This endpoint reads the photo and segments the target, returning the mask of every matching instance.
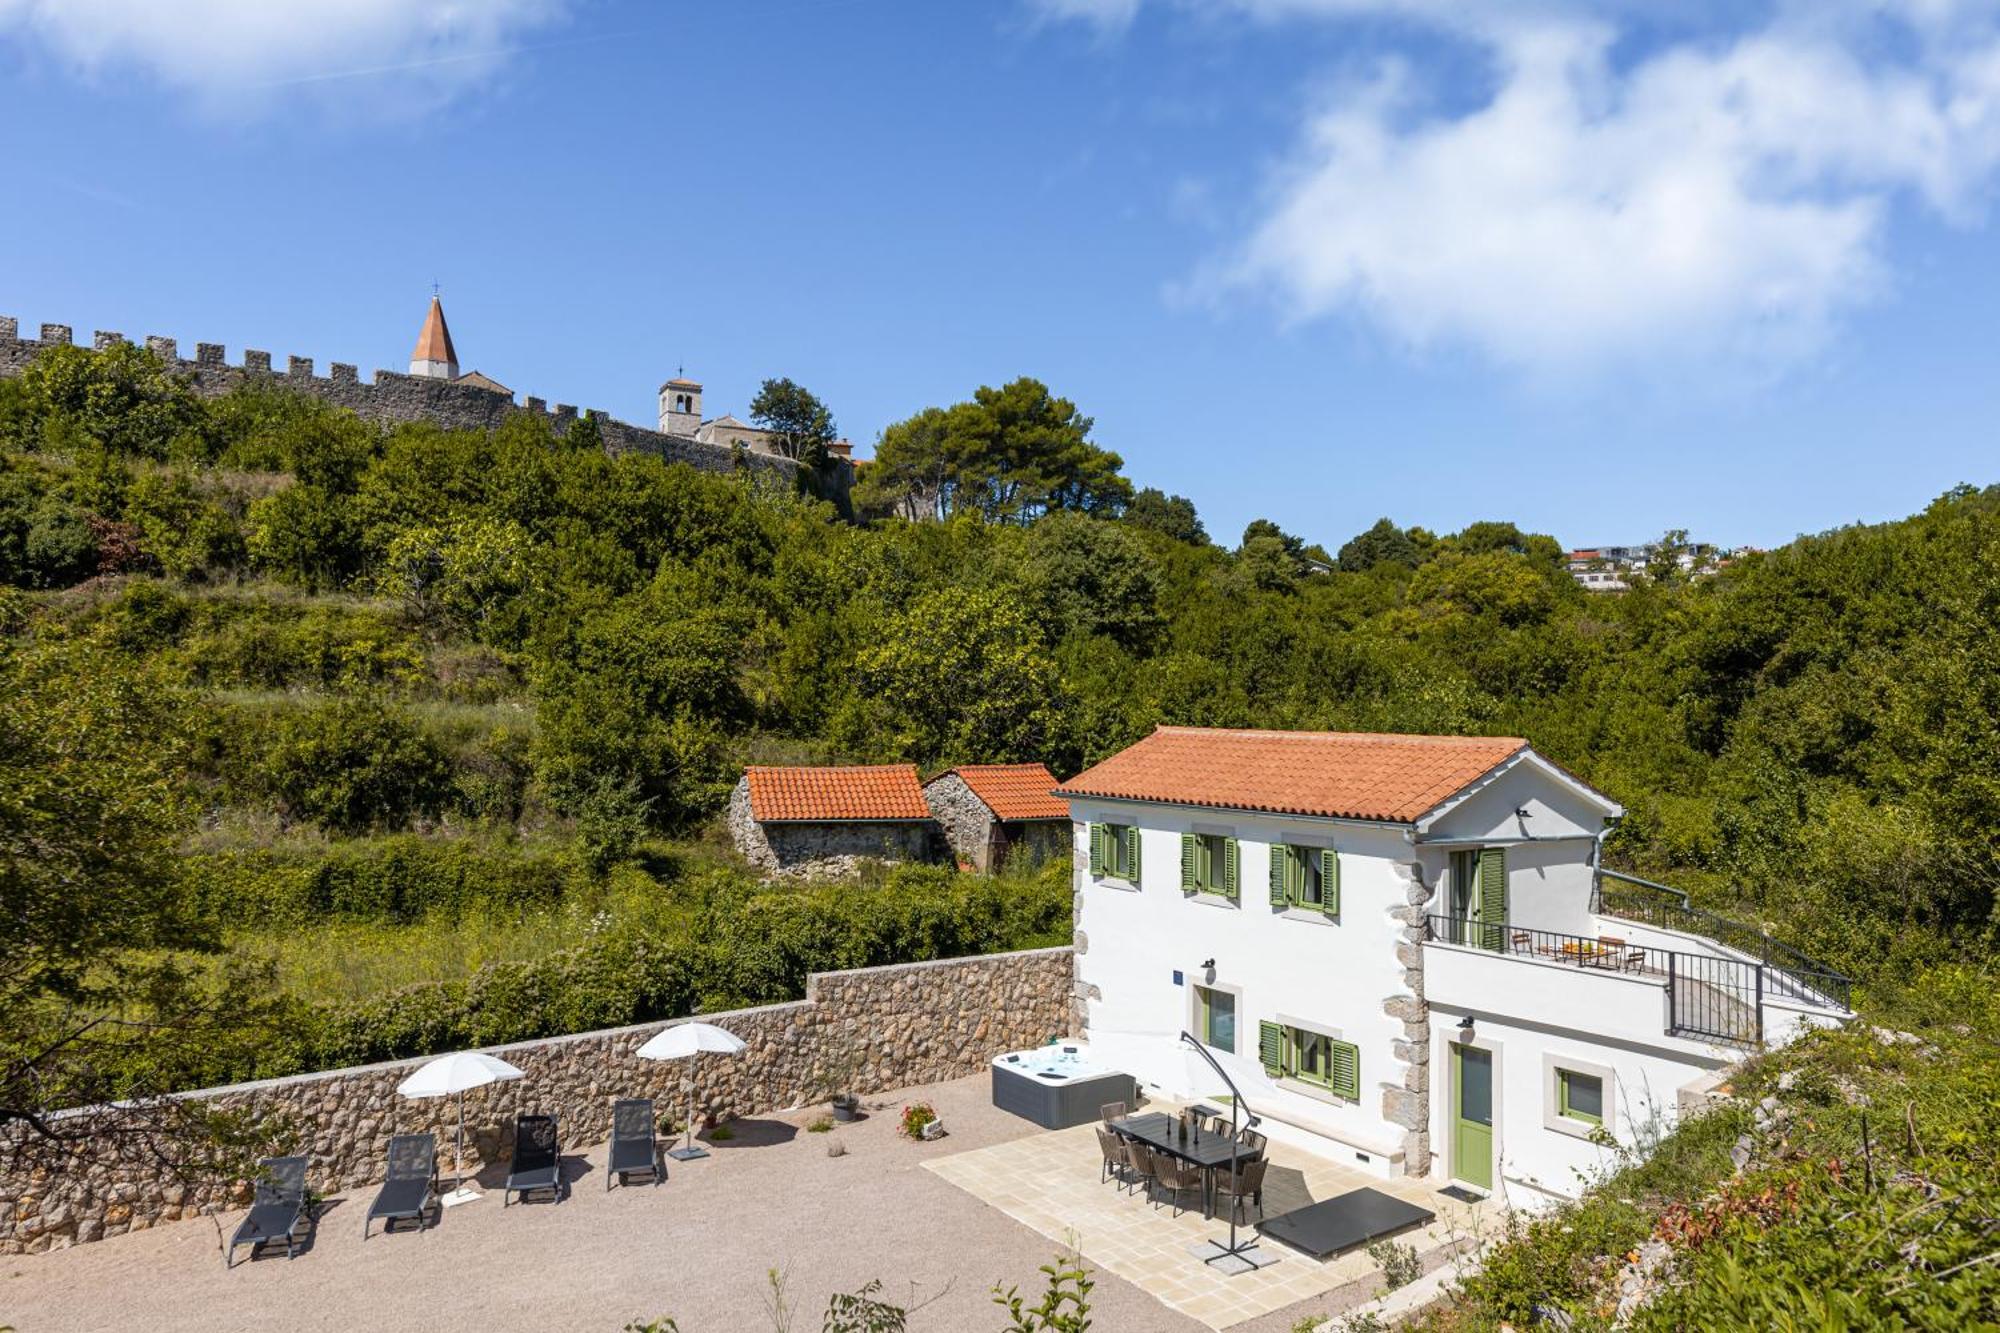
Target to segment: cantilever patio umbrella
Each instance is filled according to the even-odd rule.
[[[454,1095],[458,1097],[458,1119],[455,1163],[458,1173],[453,1191],[441,1200],[447,1206],[468,1202],[484,1196],[465,1186],[462,1174],[463,1152],[463,1095],[466,1090],[498,1081],[522,1079],[523,1072],[505,1061],[482,1052],[456,1052],[430,1061],[397,1086],[400,1096],[417,1099]]]
[[[666,1028],[639,1047],[635,1054],[644,1059],[665,1060],[696,1056],[700,1053],[737,1054],[745,1049],[745,1043],[726,1029],[700,1022],[687,1022]],[[688,1118],[686,1146],[669,1150],[669,1156],[684,1161],[706,1156],[708,1151],[693,1142],[693,1122],[695,1114],[694,1093],[690,1074],[690,1113]]]

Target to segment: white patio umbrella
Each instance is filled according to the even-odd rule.
[[[446,1207],[484,1197],[464,1185],[462,1174],[463,1150],[463,1093],[469,1089],[500,1081],[524,1078],[523,1072],[505,1061],[482,1052],[472,1051],[449,1054],[427,1062],[398,1086],[399,1095],[416,1099],[456,1095],[458,1099],[458,1116],[455,1164],[457,1171],[454,1190],[442,1199]]]
[[[639,1047],[635,1054],[641,1058],[656,1060],[668,1060],[692,1057],[700,1053],[735,1054],[745,1050],[746,1044],[739,1038],[721,1027],[699,1022],[676,1024],[664,1029]],[[690,1081],[690,1114],[688,1118],[686,1146],[669,1150],[669,1156],[684,1161],[706,1156],[706,1149],[695,1145],[693,1139],[693,1123],[695,1112],[693,1089]]]

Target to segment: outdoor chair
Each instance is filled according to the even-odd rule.
[[[1599,936],[1598,943],[1605,952],[1604,956],[1607,964],[1621,970],[1643,970],[1645,959],[1645,950],[1641,947],[1629,946],[1627,941],[1621,937]]]
[[[1226,1139],[1231,1135],[1231,1124],[1228,1117],[1220,1114],[1216,1114],[1208,1117],[1204,1126],[1205,1132],[1214,1135],[1219,1138]]]
[[[517,1117],[513,1159],[503,1189],[503,1208],[517,1192],[525,1196],[545,1189],[553,1194],[552,1201],[560,1201],[563,1193],[557,1125],[554,1117],[546,1115],[525,1115]]]
[[[1144,1144],[1130,1142],[1126,1145],[1135,1185],[1149,1200],[1157,1178],[1157,1165],[1162,1155],[1156,1154]]]
[[[1216,1174],[1214,1186],[1218,1205],[1226,1198],[1233,1218],[1241,1218],[1240,1210],[1246,1199],[1254,1203],[1260,1219],[1263,1215],[1262,1190],[1268,1164],[1265,1159],[1259,1159],[1241,1164],[1234,1178],[1226,1171],[1219,1170]]]
[[[656,1118],[653,1100],[647,1099],[621,1099],[614,1104],[612,1137],[609,1145],[606,1169],[606,1192],[611,1189],[614,1177],[619,1184],[627,1184],[626,1176],[649,1173],[655,1186],[665,1178],[664,1160],[656,1136]]]
[[[1254,1130],[1245,1129],[1241,1133],[1238,1140],[1244,1152],[1260,1155],[1264,1152],[1268,1144],[1268,1140],[1266,1136]]]
[[[305,1179],[308,1160],[304,1155],[262,1159],[251,1210],[232,1236],[225,1258],[226,1269],[232,1266],[234,1250],[239,1244],[251,1245],[253,1261],[260,1247],[269,1243],[284,1242],[288,1259],[296,1254],[300,1229],[308,1222]]]
[[[1175,1217],[1180,1213],[1180,1194],[1189,1189],[1202,1190],[1205,1183],[1204,1170],[1195,1164],[1182,1161],[1165,1154],[1156,1153],[1153,1157],[1154,1178],[1159,1185],[1171,1193]]]
[[[385,1221],[385,1232],[393,1230],[398,1221],[416,1220],[420,1232],[430,1224],[430,1212],[437,1201],[437,1169],[434,1136],[427,1133],[394,1136],[388,1146],[386,1174],[382,1185],[364,1218],[364,1240],[368,1238],[373,1220]]]
[[[1100,1110],[1101,1120],[1107,1125],[1125,1116],[1128,1111],[1127,1103],[1122,1100],[1101,1105]]]
[[[1109,1179],[1116,1179],[1122,1184],[1130,1172],[1130,1161],[1124,1141],[1105,1128],[1099,1127],[1095,1131],[1099,1142],[1102,1160],[1100,1184]]]

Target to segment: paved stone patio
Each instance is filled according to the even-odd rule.
[[[1373,1277],[1379,1268],[1362,1249],[1321,1261],[1268,1240],[1261,1244],[1280,1261],[1253,1273],[1226,1277],[1190,1254],[1190,1247],[1207,1238],[1228,1236],[1227,1218],[1203,1219],[1198,1204],[1175,1217],[1163,1194],[1155,1207],[1137,1193],[1100,1179],[1101,1156],[1093,1125],[1041,1133],[926,1161],[924,1167],[1057,1243],[1073,1244],[1090,1263],[1145,1290],[1176,1311],[1215,1329],[1228,1328]],[[1428,1180],[1384,1180],[1276,1141],[1269,1144],[1264,1215],[1273,1216],[1365,1186],[1408,1200],[1437,1214],[1435,1222],[1392,1238],[1425,1253],[1477,1232],[1492,1205],[1468,1204],[1439,1193]],[[1380,1285],[1370,1282],[1359,1288],[1362,1298],[1376,1295]],[[1173,1103],[1153,1102],[1147,1110],[1175,1110]]]

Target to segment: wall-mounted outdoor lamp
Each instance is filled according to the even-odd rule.
[[[1474,1039],[1475,1033],[1474,1019],[1470,1014],[1461,1019],[1458,1025],[1458,1032],[1461,1042],[1468,1043]]]

